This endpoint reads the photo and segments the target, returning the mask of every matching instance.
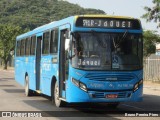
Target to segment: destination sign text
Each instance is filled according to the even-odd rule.
[[[134,19],[128,19],[112,18],[85,18],[85,17],[83,18],[81,17],[77,19],[76,24],[77,27],[93,28],[101,28],[116,29],[140,29],[140,24],[138,20]]]

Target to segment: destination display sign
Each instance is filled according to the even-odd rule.
[[[81,17],[77,19],[76,24],[77,27],[95,28],[106,28],[110,29],[111,28],[116,29],[120,28],[118,29],[140,29],[140,24],[138,20],[130,19],[122,19],[116,18],[118,19],[114,18],[91,18]]]
[[[78,65],[81,66],[92,66],[96,67],[101,65],[101,63],[100,58],[91,58],[85,57],[87,58],[79,59],[78,61]]]

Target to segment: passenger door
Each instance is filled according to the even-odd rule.
[[[68,56],[69,52],[68,54],[69,46],[69,28],[62,28],[64,29],[60,29],[60,45],[59,60],[59,86],[60,96],[58,97],[62,98],[66,98],[66,80],[68,80],[69,70],[69,60]]]
[[[37,40],[36,45],[36,63],[35,61],[36,67],[36,90],[40,90],[40,80],[41,76],[40,78],[41,70],[41,63],[40,65],[41,61],[41,49],[42,35],[40,34],[41,35],[37,35],[37,37],[36,42]]]

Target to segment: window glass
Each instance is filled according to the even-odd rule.
[[[142,38],[140,34],[132,34],[125,32],[127,33],[74,33],[73,39],[72,50],[72,66],[76,68],[91,70],[134,70],[141,69],[142,67],[142,44],[143,46]]]
[[[22,40],[21,43],[21,56],[24,56],[25,54],[25,40]]]
[[[26,55],[30,55],[30,40],[31,42],[30,38],[27,38],[26,41],[26,48],[25,52],[26,50]]]
[[[35,50],[36,40],[36,36],[33,36],[31,39],[31,50],[29,51],[31,51],[30,55],[35,55]]]
[[[57,53],[58,49],[58,29],[54,30],[52,30],[51,33],[50,48],[50,53]]]
[[[17,45],[16,52],[16,56],[20,56],[20,49],[21,41],[17,41]]]
[[[50,36],[49,38],[50,32],[47,32],[43,34],[43,45],[42,54],[49,54],[49,40]]]

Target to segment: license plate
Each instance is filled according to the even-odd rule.
[[[117,98],[119,96],[116,94],[108,94],[107,93],[106,98]]]

